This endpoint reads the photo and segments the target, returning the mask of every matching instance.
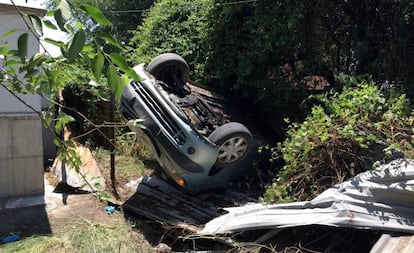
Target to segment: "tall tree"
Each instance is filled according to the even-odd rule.
[[[102,11],[105,15],[113,24],[110,28],[106,27],[102,28],[105,32],[111,32],[119,41],[126,44],[131,36],[130,32],[136,29],[138,25],[142,23],[143,14],[149,11],[149,9],[153,4],[155,0],[134,0],[130,1],[108,0],[71,0],[70,3],[72,5],[76,8],[82,5],[89,5],[93,6]],[[57,4],[61,1],[57,0],[48,0],[47,3],[48,8],[52,8],[57,6]]]

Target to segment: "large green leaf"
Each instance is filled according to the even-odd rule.
[[[18,30],[14,29],[12,30],[11,30],[5,33],[5,34],[1,37],[5,39],[6,38],[10,36],[16,32]]]
[[[61,41],[56,41],[52,39],[48,38],[45,38],[44,40],[49,43],[58,47],[65,47],[65,43]]]
[[[111,53],[110,56],[111,59],[113,63],[119,67],[122,71],[126,72],[128,69],[129,68],[124,58],[120,55],[115,53]]]
[[[129,77],[135,80],[139,80],[140,79],[139,77],[133,69],[128,66],[124,57],[118,54],[114,53],[110,54],[110,56],[113,63],[117,66]]]
[[[43,20],[43,24],[48,28],[50,29],[57,30],[57,27],[49,20]]]
[[[71,122],[75,121],[75,120],[72,116],[65,114],[67,113],[62,112],[57,116],[56,120],[55,129],[56,133],[60,133],[64,125]]]
[[[41,53],[37,53],[30,58],[29,63],[27,67],[29,68],[27,69],[38,67],[46,60],[45,55],[43,52]]]
[[[123,48],[120,43],[109,34],[103,33],[102,33],[98,35],[99,37],[108,43],[122,50]]]
[[[25,62],[28,52],[28,33],[23,33],[23,34],[19,36],[18,41],[18,55],[23,63],[24,62]]]
[[[121,78],[121,77],[117,76],[118,80],[115,92],[115,97],[117,101],[120,101],[121,97],[123,93],[124,87],[125,89],[124,83]]]
[[[90,16],[93,19],[99,24],[103,26],[111,26],[112,24],[104,15],[100,10],[90,5],[83,5],[79,7],[87,12]]]
[[[69,61],[73,61],[82,50],[85,44],[86,38],[86,36],[84,30],[78,30],[75,34],[70,44],[68,51],[68,59]]]
[[[125,72],[128,76],[129,77],[137,81],[141,80],[141,79],[135,71],[135,70],[132,69],[134,68],[130,68],[126,71]]]
[[[66,22],[63,17],[62,15],[62,11],[59,9],[54,12],[54,18],[57,24],[61,31],[67,32],[66,27],[65,29],[65,24]]]
[[[25,75],[24,78],[27,79],[32,77],[38,74],[39,72],[39,70],[37,69],[32,69],[34,68],[30,69],[29,69]],[[27,85],[26,88],[28,88]]]
[[[105,60],[103,55],[102,54],[98,52],[95,56],[93,60],[92,65],[93,74],[95,78],[98,81],[100,79],[102,72],[102,70],[104,63]]]
[[[58,6],[58,10],[59,8],[61,11],[62,16],[66,21],[69,20],[72,15],[70,6],[66,0],[61,0]]]
[[[7,55],[8,51],[9,52],[7,48],[7,44],[4,44],[0,45],[0,55]]]
[[[54,16],[55,10],[51,10],[47,11],[48,12],[44,15],[47,17],[51,17]]]
[[[48,81],[49,89],[54,92],[59,91],[61,88],[62,82],[60,82],[60,78],[59,78],[61,75],[60,70],[51,70],[47,68],[42,68],[48,78]]]
[[[110,65],[107,72],[107,77],[108,85],[111,91],[115,96],[118,102],[120,100],[124,87],[123,82],[121,78],[118,74],[114,66],[112,65]]]
[[[41,19],[36,15],[32,14],[29,14],[28,16],[35,30],[39,35],[43,35],[43,28]]]
[[[8,67],[10,67],[15,66],[20,64],[21,63],[17,60],[13,59],[9,60],[7,60],[5,65]]]
[[[69,59],[68,52],[65,48],[66,47],[60,47],[61,54],[66,58]]]
[[[106,75],[108,83],[108,86],[111,92],[115,92],[117,84],[117,72],[114,66],[112,65],[111,64],[108,68]]]

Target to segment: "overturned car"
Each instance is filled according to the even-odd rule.
[[[241,118],[224,97],[194,82],[189,79],[189,67],[187,63],[181,56],[171,53],[166,53],[154,58],[145,69],[145,64],[138,65],[134,69],[141,79],[132,81],[124,90],[121,100],[120,110],[126,119],[143,119],[143,127],[129,127],[135,132],[157,159],[162,168],[162,174],[165,178],[173,181],[177,186],[194,193],[209,189],[222,188],[245,173],[247,168],[251,167],[251,162],[254,151],[255,141],[249,129],[243,124],[237,121]]]

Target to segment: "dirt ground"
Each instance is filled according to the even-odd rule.
[[[142,247],[146,249],[158,246],[161,236],[158,227],[130,214],[123,212],[120,207],[113,203],[120,204],[134,194],[134,190],[125,186],[128,181],[124,175],[117,175],[117,190],[121,198],[117,201],[114,197],[110,197],[110,203],[106,202],[89,192],[79,190],[76,188],[59,183],[61,179],[55,175],[52,170],[44,173],[44,187],[45,191],[44,195],[23,197],[11,200],[18,206],[25,206],[11,209],[0,210],[0,246],[2,239],[11,234],[17,234],[22,239],[29,237],[43,235],[54,235],[63,233],[74,230],[82,219],[94,224],[100,224],[112,227],[122,223],[131,224],[133,233],[136,233],[136,238],[146,238],[136,243],[138,244],[146,244]],[[105,191],[111,196],[109,182],[109,170],[106,165],[98,165],[93,157],[91,157],[91,152],[79,152],[83,165],[81,169],[87,171],[90,176],[91,172],[102,171],[101,178],[105,178],[106,184]],[[110,205],[116,206],[118,210],[110,214],[104,209]],[[70,168],[68,170],[68,179],[71,178]],[[132,175],[137,178],[139,173]],[[106,160],[104,164],[109,164]]]
[[[80,191],[73,187],[85,183],[68,165],[64,171],[67,178],[67,182],[73,182],[72,187],[61,183],[63,167],[60,161],[56,159],[52,166],[46,169],[44,176],[44,196],[28,196],[11,200],[8,202],[15,202],[19,208],[0,210],[0,239],[11,233],[17,233],[22,237],[26,237],[34,235],[45,235],[54,234],[68,230],[72,224],[81,218],[94,222],[109,224],[119,222],[119,216],[123,215],[116,213],[109,215],[105,210],[105,204],[97,199],[93,194],[87,191]],[[76,150],[82,162],[81,172],[90,175],[88,179],[100,175],[99,169],[89,149],[80,145]]]
[[[64,232],[78,219],[83,218],[95,222],[110,224],[118,222],[118,216],[122,215],[116,212],[110,216],[105,210],[105,205],[101,202],[97,201],[95,197],[91,194],[77,193],[68,191],[68,189],[61,189],[50,184],[45,175],[45,187],[44,204],[13,209],[8,209],[0,212],[0,238],[12,233],[17,233],[22,237],[26,237],[34,235],[46,235]]]

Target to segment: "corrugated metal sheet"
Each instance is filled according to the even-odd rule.
[[[340,227],[346,227],[384,231],[394,231],[414,233],[414,161],[396,160],[375,170],[365,172],[358,175],[350,180],[332,187],[311,201],[272,205],[256,204],[226,209],[229,213],[214,219],[206,224],[200,234],[221,234],[239,231],[293,227],[309,225],[322,225]]]
[[[414,236],[394,236],[387,234],[383,234],[381,237],[371,250],[370,253],[391,253],[389,252],[396,253],[410,253],[414,252]]]

